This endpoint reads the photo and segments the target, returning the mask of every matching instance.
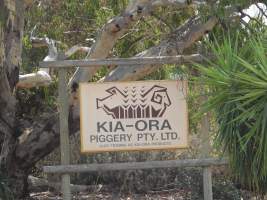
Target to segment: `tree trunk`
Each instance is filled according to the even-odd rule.
[[[24,8],[23,1],[19,0],[0,0],[0,92],[0,137],[1,151],[0,160],[1,172],[10,180],[9,184],[12,185],[12,191],[16,196],[16,198],[25,194],[25,190],[27,187],[27,172],[19,167],[14,161],[14,154],[18,140],[18,129],[16,121],[16,100],[13,94],[13,91],[18,81],[19,74],[19,70],[21,63],[22,40],[24,21]]]

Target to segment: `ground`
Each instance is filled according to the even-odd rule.
[[[73,196],[73,200],[191,200],[193,199],[198,200],[203,199],[200,197],[193,197],[192,199],[192,191],[188,190],[173,189],[171,190],[153,192],[149,192],[146,194],[125,194],[117,195],[111,192],[107,192],[87,193],[83,193],[77,194]],[[55,193],[47,191],[48,192],[32,193],[31,196],[34,200],[60,200],[63,198],[59,195],[56,195]],[[256,198],[251,196],[248,192],[243,191],[243,193],[242,197],[235,199],[244,200],[255,200]],[[213,199],[215,200],[219,200],[221,199],[225,200],[229,200],[224,198],[217,197]]]
[[[161,178],[158,177],[151,182],[157,182],[160,184],[148,182],[142,182],[135,180],[132,182],[126,182],[126,187],[125,185],[115,181],[106,185],[93,185],[91,191],[73,194],[73,199],[76,200],[199,200],[203,199],[202,186],[202,169],[190,168],[188,169],[177,169],[171,174],[173,178],[171,182],[169,176],[167,182]],[[234,183],[223,174],[213,169],[213,200],[256,200],[252,193],[244,190],[240,189],[237,183]],[[56,192],[50,189],[50,191],[38,192],[30,194],[32,200],[60,200],[62,198],[58,191]],[[140,185],[147,189],[142,191]],[[150,172],[148,171],[144,174],[148,175]],[[118,177],[120,175],[114,174]],[[168,174],[170,174],[169,170]]]

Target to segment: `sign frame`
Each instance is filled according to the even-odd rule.
[[[143,81],[129,81],[125,82],[121,81],[111,82],[104,82],[96,83],[98,82],[83,83],[79,83],[79,93],[80,113],[80,140],[81,146],[80,144],[81,149],[80,149],[82,154],[102,153],[107,152],[123,152],[154,151],[165,150],[169,151],[173,151],[179,149],[185,149],[189,147],[189,120],[188,115],[189,117],[188,110],[187,98],[188,92],[188,81],[186,80],[147,80]],[[185,105],[185,109],[184,118],[186,119],[186,123],[185,127],[187,132],[185,137],[186,143],[185,145],[182,145],[174,147],[167,147],[163,145],[158,147],[150,148],[152,147],[147,147],[141,148],[143,147],[137,147],[136,149],[132,148],[128,149],[125,149],[125,147],[115,148],[115,149],[111,147],[109,148],[100,149],[96,150],[85,150],[84,145],[83,139],[84,137],[83,117],[82,113],[84,110],[82,106],[83,104],[83,98],[81,98],[81,88],[85,85],[91,84],[92,85],[100,85],[104,84],[106,85],[124,83],[141,83],[143,82],[148,83],[155,82],[159,82],[157,83],[166,82],[171,82],[182,83],[183,85],[183,90],[186,102]]]

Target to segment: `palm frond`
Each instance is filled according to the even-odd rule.
[[[225,36],[222,42],[215,41],[215,43],[210,43],[210,47],[215,55],[215,61],[208,62],[207,66],[200,65],[196,65],[197,69],[201,72],[201,77],[194,79],[207,85],[209,89],[209,99],[203,106],[200,113],[215,110],[217,120],[219,127],[216,139],[216,144],[225,150],[229,156],[230,162],[233,172],[234,177],[239,180],[241,184],[249,188],[262,194],[267,193],[267,99],[267,34],[263,33],[250,38],[244,38],[237,36],[234,39],[229,36]]]

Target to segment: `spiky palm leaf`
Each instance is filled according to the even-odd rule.
[[[196,65],[202,74],[201,81],[208,85],[209,91],[209,100],[203,107],[203,112],[214,109],[216,114],[216,118],[218,122],[219,128],[217,135],[217,143],[227,152],[234,175],[243,185],[262,194],[267,192],[267,51],[266,32],[252,38],[246,39],[238,37],[233,40],[228,36],[220,46],[217,41],[211,47],[216,58],[214,62],[208,62],[208,66]]]

